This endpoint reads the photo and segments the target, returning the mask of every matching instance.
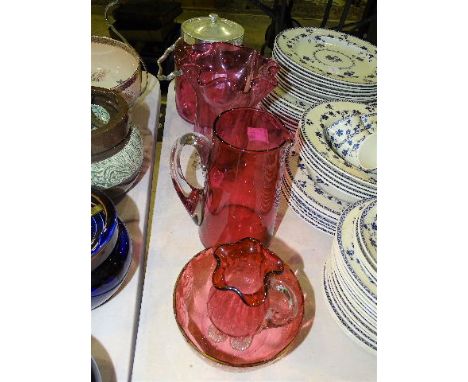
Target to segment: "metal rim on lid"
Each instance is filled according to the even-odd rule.
[[[212,13],[207,17],[198,17],[187,20],[183,22],[181,27],[183,40],[188,44],[192,44],[208,42],[226,42],[238,45],[242,44],[244,33],[244,28],[239,24],[227,19],[221,18],[216,14]]]

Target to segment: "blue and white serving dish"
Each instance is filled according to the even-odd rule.
[[[108,197],[103,193],[96,190],[92,190],[91,197],[91,308],[93,309],[103,304],[115,294],[123,282],[129,270],[132,258],[132,248],[131,239],[127,229],[123,223],[118,217],[114,206]]]

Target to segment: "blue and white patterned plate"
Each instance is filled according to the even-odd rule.
[[[320,76],[305,69],[304,67],[298,66],[292,61],[290,57],[283,53],[277,44],[275,43],[272,53],[272,57],[281,64],[281,69],[290,76],[292,75],[301,79],[309,83],[313,83],[317,86],[326,88],[327,89],[335,89],[341,91],[359,94],[361,93],[368,94],[376,94],[377,90],[377,83],[373,84],[363,84],[339,82],[335,81],[332,77],[328,77]]]
[[[325,224],[323,218],[316,214],[311,212],[309,209],[300,207],[296,203],[295,199],[286,191],[284,187],[281,190],[282,194],[286,201],[296,214],[309,224],[327,234],[333,236],[335,232],[335,224],[332,228],[327,224]]]
[[[370,256],[377,265],[377,200],[375,200],[367,206],[363,211],[358,221],[358,236],[362,241],[364,248]]]
[[[285,180],[296,192],[304,202],[312,206],[334,221],[338,220],[343,210],[347,205],[349,204],[335,197],[324,192],[320,184],[317,184],[307,172],[304,162],[298,153],[290,150],[287,154],[285,170]],[[319,178],[322,184],[326,184],[323,180]]]
[[[302,210],[309,215],[319,220],[321,224],[328,227],[334,232],[338,221],[338,219],[329,216],[324,214],[321,209],[317,208],[317,206],[310,203],[306,202],[302,196],[285,181],[283,181],[282,184],[283,192],[287,197],[288,201],[296,206],[297,208]]]
[[[375,328],[377,325],[377,311],[375,303],[360,292],[353,283],[349,284],[348,279],[343,274],[341,268],[337,262],[340,261],[336,253],[331,253],[327,260],[330,268],[330,272],[333,273],[335,278],[344,294],[351,305]]]
[[[327,80],[311,77],[297,69],[288,67],[287,57],[283,56],[275,47],[272,53],[273,58],[281,64],[280,70],[278,73],[283,77],[289,80],[294,80],[294,82],[303,83],[315,88],[326,94],[330,94],[334,92],[338,93],[341,95],[349,97],[362,97],[371,98],[377,96],[377,87],[365,88],[357,87],[354,85],[342,85],[332,84]],[[313,89],[308,89],[312,91]]]
[[[338,245],[336,241],[336,233],[335,235],[335,239],[332,243],[331,255],[335,260],[335,271],[339,273],[340,278],[343,282],[352,292],[356,299],[358,299],[361,304],[366,307],[366,311],[367,311],[375,317],[376,317],[377,313],[377,306],[376,308],[377,300],[370,293],[369,291],[364,289],[361,284],[357,279],[355,272],[350,270],[343,258]]]
[[[377,346],[376,342],[369,338],[358,328],[353,325],[342,311],[337,305],[335,298],[335,296],[330,288],[330,283],[327,274],[327,268],[329,264],[325,263],[323,274],[322,290],[324,294],[325,300],[329,303],[325,305],[329,307],[332,316],[345,333],[354,341],[365,349],[374,352],[377,350]]]
[[[278,86],[265,98],[269,99],[273,99],[279,102],[280,106],[284,106],[288,111],[289,109],[297,114],[301,117],[304,111],[312,105],[310,103],[299,100],[288,91],[279,86]]]
[[[301,116],[298,117],[298,114],[295,114],[285,107],[283,106],[278,102],[276,102],[272,99],[264,99],[261,103],[267,108],[273,111],[275,115],[276,114],[279,115],[284,119],[293,124],[298,125],[299,122],[301,118]]]
[[[377,192],[375,188],[371,188],[367,187],[361,183],[354,182],[349,178],[345,178],[335,171],[326,163],[310,150],[309,144],[304,141],[302,131],[299,129],[297,133],[297,137],[296,141],[307,168],[315,170],[317,173],[331,185],[340,190],[344,193],[356,198],[357,200],[365,198],[370,198],[375,197]],[[337,154],[332,154],[337,156],[339,158]]]
[[[366,314],[364,310],[358,305],[354,299],[350,298],[344,291],[342,284],[333,269],[333,265],[331,263],[328,272],[328,280],[330,288],[335,296],[335,301],[349,321],[356,327],[361,329],[363,333],[367,334],[369,340],[375,341],[377,336],[376,323],[376,319],[371,319],[370,315]]]
[[[339,199],[345,202],[349,203],[353,203],[363,198],[362,197],[358,197],[348,193],[349,192],[344,192],[338,188],[331,182],[327,180],[329,178],[323,176],[313,168],[307,165],[307,163],[304,159],[305,169],[312,179],[316,183],[327,193],[334,196]]]
[[[338,84],[354,84],[364,86],[375,86],[377,79],[377,52],[376,47],[369,43],[347,34],[325,29],[306,27],[289,29],[278,34],[275,40],[275,46],[288,58],[291,65],[311,74],[315,77],[320,77]]]
[[[364,292],[370,296],[373,301],[377,302],[377,286],[375,281],[370,277],[362,263],[362,259],[355,250],[354,245],[354,232],[354,222],[359,216],[361,212],[368,204],[370,200],[362,200],[348,206],[343,212],[338,223],[336,234],[336,242],[338,243],[338,247],[347,269],[353,276],[353,278]]]
[[[333,151],[325,137],[324,129],[333,123],[357,112],[364,114],[373,114],[377,112],[374,107],[358,103],[337,101],[335,102],[325,102],[311,108],[305,112],[300,123],[300,129],[302,137],[308,149],[321,159],[322,162],[332,169],[334,173],[338,175],[343,179],[356,184],[367,188],[376,190],[377,183],[375,175],[365,172],[358,168],[351,165]]]
[[[277,80],[281,87],[288,90],[293,95],[299,99],[310,102],[317,102],[317,100],[327,99],[332,100],[340,99],[365,103],[377,100],[376,99],[377,95],[373,94],[368,96],[362,95],[349,95],[339,90],[329,90],[324,88],[316,87],[312,84],[303,82],[291,76],[286,77],[280,71],[277,76]]]

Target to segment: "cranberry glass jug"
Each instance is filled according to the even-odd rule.
[[[237,350],[244,351],[252,341],[253,336],[264,328],[278,327],[285,326],[295,318],[300,308],[302,311],[302,294],[296,282],[293,289],[274,277],[283,273],[285,267],[280,258],[252,238],[246,238],[236,243],[223,245],[217,248],[213,254],[217,262],[212,278],[213,285],[210,291],[207,307],[208,315],[211,322],[220,333],[231,338],[231,346]]]
[[[279,66],[274,60],[264,57],[257,51],[250,48],[236,46],[228,43],[219,42],[208,44],[199,44],[189,47],[190,51],[185,57],[180,66],[182,78],[191,84],[196,96],[195,131],[209,137],[216,117],[225,110],[241,107],[254,107],[270,92],[277,86],[276,74],[279,70]]]
[[[171,174],[174,187],[187,210],[199,228],[200,239],[206,248],[219,244],[237,241],[246,237],[253,237],[268,246],[273,234],[277,210],[286,150],[292,143],[291,135],[281,122],[268,112],[250,108],[238,108],[224,112],[218,116],[214,124],[212,141],[197,133],[186,134],[178,139],[172,149],[170,160]],[[205,176],[204,190],[197,188],[189,184],[185,178],[180,165],[181,150],[187,145],[194,146],[200,157]]]

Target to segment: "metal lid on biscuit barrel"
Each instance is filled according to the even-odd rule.
[[[208,42],[227,42],[237,45],[241,45],[243,41],[244,29],[240,24],[224,18],[219,18],[217,14],[211,14],[207,17],[199,17],[190,19],[183,22],[181,27],[183,40],[188,44],[192,44]]]

